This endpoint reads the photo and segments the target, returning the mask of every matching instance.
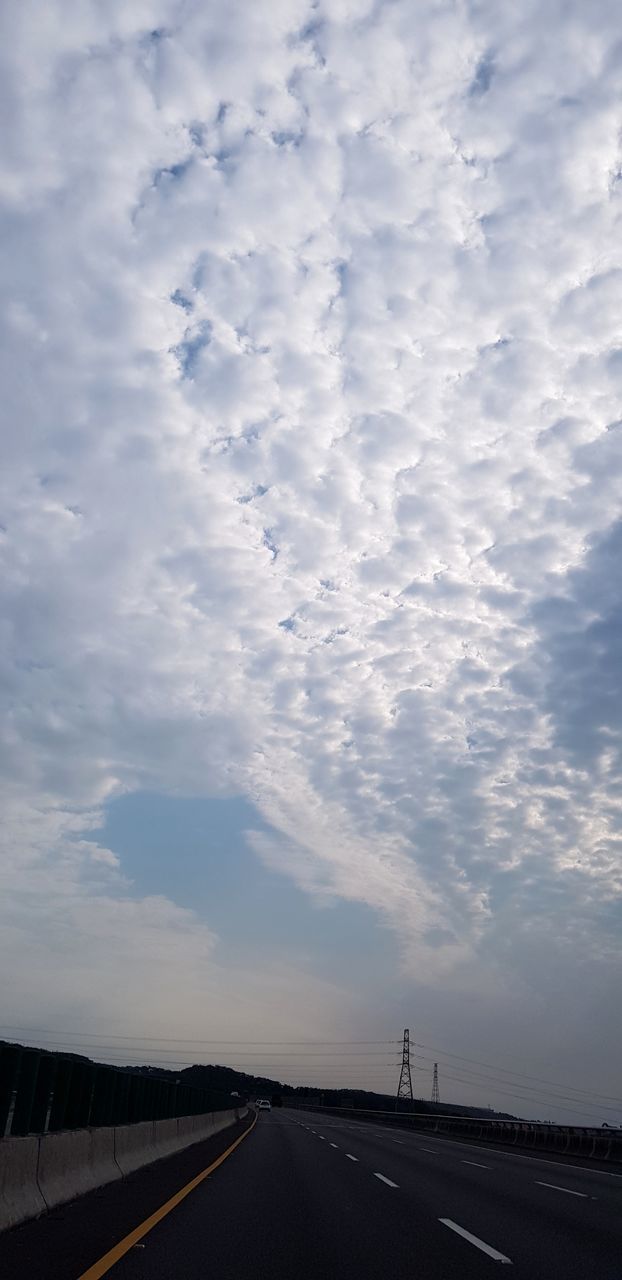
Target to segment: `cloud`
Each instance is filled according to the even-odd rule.
[[[310,892],[367,903],[398,933],[405,971],[442,985],[468,961],[475,978],[499,956],[501,986],[517,980],[526,918],[559,945],[576,919],[578,950],[597,951],[619,868],[617,767],[619,763],[619,609],[613,597],[620,502],[620,161],[615,50],[620,24],[609,6],[540,6],[319,4],[280,0],[268,25],[239,3],[208,15],[202,5],[149,0],[130,6],[47,7],[45,23],[24,3],[3,46],[5,114],[12,120],[0,169],[4,298],[1,351],[7,462],[1,483],[3,759],[12,893],[42,874],[71,937],[132,935],[137,953],[175,953],[177,970],[215,961],[211,928],[161,900],[130,901],[121,871],[88,838],[108,797],[133,788],[251,797],[276,834],[255,838],[259,855]],[[23,939],[47,916],[44,894],[34,916],[20,916]]]

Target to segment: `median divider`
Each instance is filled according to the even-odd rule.
[[[119,1126],[60,1131],[40,1136],[3,1138],[0,1142],[0,1232],[77,1197],[184,1149],[229,1127],[248,1114],[248,1107],[237,1109]]]

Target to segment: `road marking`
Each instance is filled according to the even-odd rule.
[[[257,1122],[256,1114],[252,1123],[220,1156],[176,1193],[157,1210],[126,1236],[78,1278],[78,1280],[98,1280],[110,1271],[113,1266],[149,1232],[200,1184],[226,1160],[254,1128]]]
[[[516,1158],[579,1171],[622,1180],[622,1173],[616,1173],[611,1170],[606,1170],[584,1166],[579,1166],[565,1162],[549,1159],[545,1156],[539,1157],[531,1153],[511,1152],[488,1144],[484,1146],[438,1135],[437,1140],[441,1143],[484,1152],[484,1153]],[[369,1131],[373,1129],[379,1133],[384,1132],[372,1125],[364,1126],[364,1122],[360,1122],[355,1126],[351,1125],[344,1125],[343,1127],[360,1134],[364,1127]],[[420,1132],[415,1131],[408,1136],[416,1138],[420,1136]]]
[[[390,1187],[398,1189],[398,1184],[396,1184],[379,1172],[375,1172],[374,1176]]]
[[[438,1151],[434,1149],[425,1148],[421,1147],[419,1149],[428,1153],[433,1154],[438,1154]]]
[[[446,1218],[441,1218],[438,1220],[496,1261],[507,1264],[512,1264],[512,1260],[495,1249],[462,1227],[451,1220]]]
[[[358,1158],[353,1155],[349,1153],[347,1153],[345,1157],[355,1162],[358,1162]],[[79,1279],[82,1280],[82,1278]]]
[[[585,1193],[578,1192],[555,1184],[551,1184],[537,1180],[535,1180],[537,1184],[546,1187],[567,1193],[582,1198],[589,1198],[589,1196]]]
[[[405,1145],[403,1141],[396,1139],[392,1139],[393,1141],[399,1145]]]
[[[324,1135],[316,1135],[319,1136],[320,1140],[325,1140],[325,1139]]]
[[[467,1160],[462,1160],[461,1162],[471,1166],[480,1168],[485,1169],[490,1169],[490,1167],[480,1163]]]
[[[330,1145],[333,1148],[338,1149],[338,1144],[331,1142]]]
[[[484,1146],[467,1142],[440,1137],[436,1140],[445,1144],[480,1151],[488,1154],[492,1153],[511,1158],[516,1158],[558,1167],[580,1171],[602,1176],[607,1176],[618,1179],[622,1179],[622,1174],[607,1170],[603,1170],[586,1166],[580,1166],[520,1152],[511,1152],[488,1145]]]

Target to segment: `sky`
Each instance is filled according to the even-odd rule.
[[[2,11],[0,202],[3,463],[0,474],[1,972],[0,1031],[38,1043],[87,1043],[126,1060],[189,1053],[302,1082],[394,1088],[403,1027],[416,1043],[414,1092],[429,1096],[433,1060],[440,1060],[441,1097],[545,1118],[620,1121],[622,873],[622,218],[622,14],[609,1],[383,0],[272,0],[270,14],[245,0],[136,0],[21,2]]]

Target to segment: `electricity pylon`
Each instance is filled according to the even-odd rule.
[[[432,1103],[440,1103],[438,1076],[438,1064],[434,1062],[433,1077],[433,1082],[431,1099]]]
[[[401,1099],[405,1099],[412,1102],[413,1098],[413,1094],[410,1063],[410,1052],[409,1029],[405,1029],[403,1039],[403,1048],[402,1061],[396,1100],[396,1110]]]

